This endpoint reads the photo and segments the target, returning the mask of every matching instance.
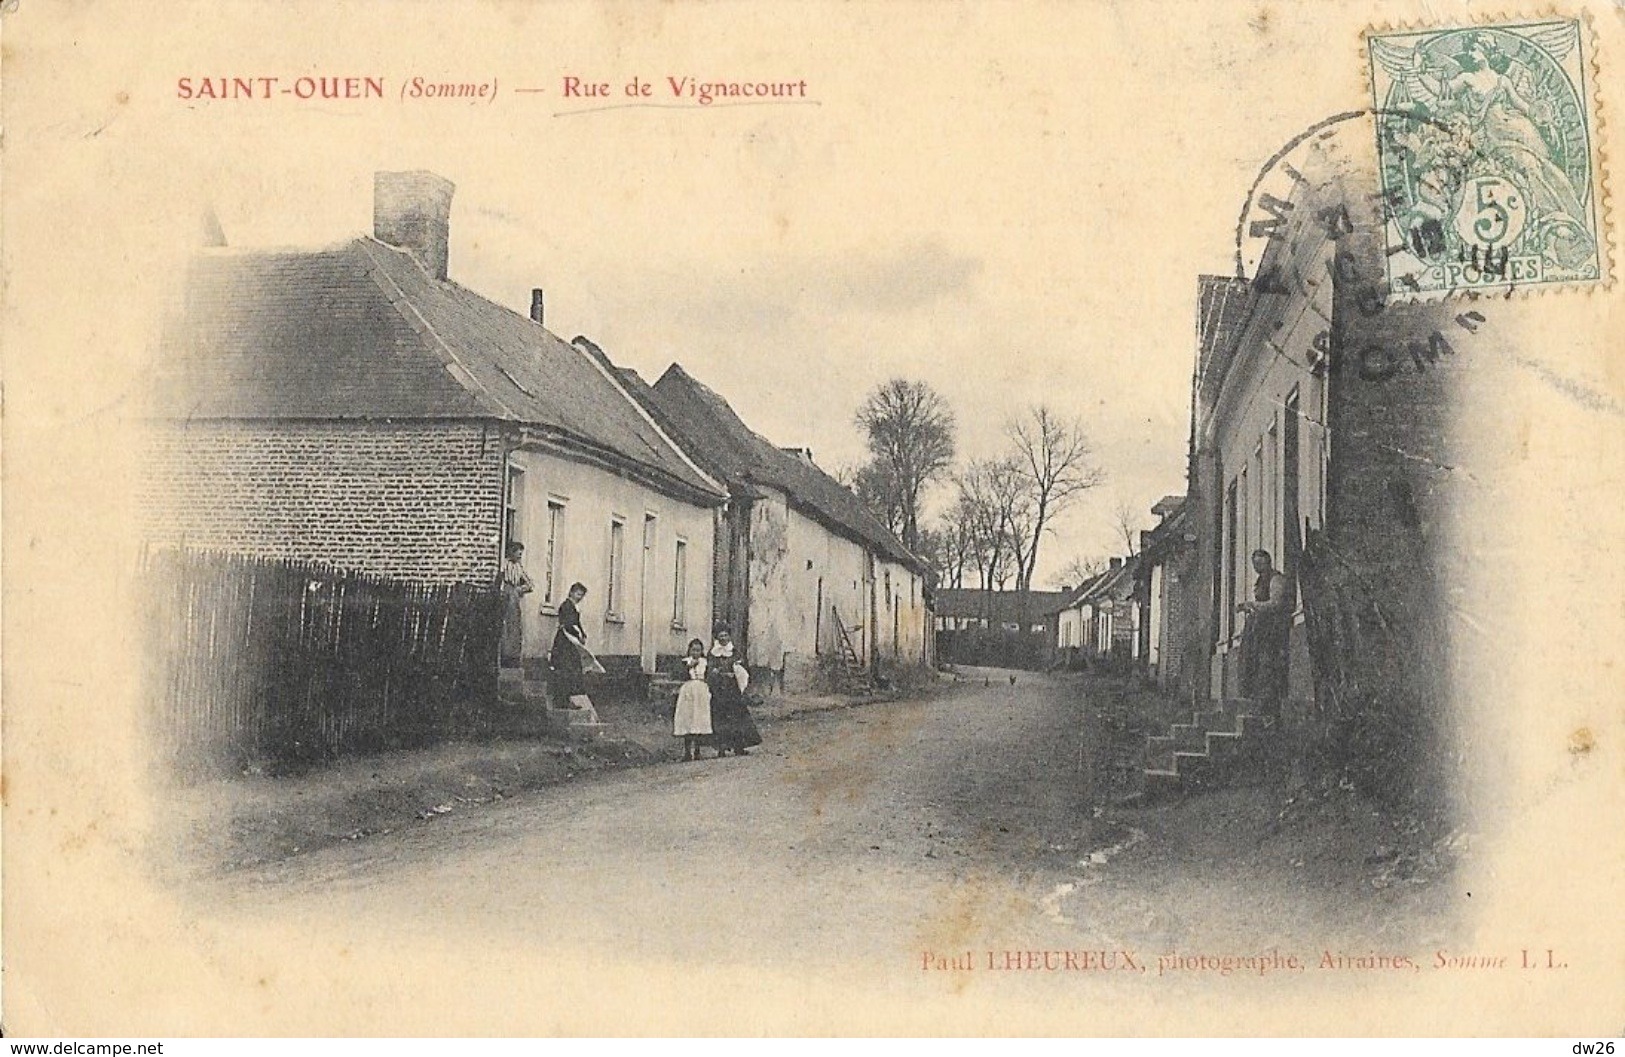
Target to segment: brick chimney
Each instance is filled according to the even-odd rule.
[[[1123,564],[1123,558],[1119,557],[1114,557],[1110,559],[1110,570],[1118,570]]]
[[[532,288],[530,312],[530,319],[539,325],[544,324],[544,292],[542,288]]]
[[[449,247],[449,216],[454,187],[452,183],[431,172],[418,170],[406,172],[375,172],[374,199],[374,235],[378,240],[412,253],[431,275],[443,281],[447,276]]]

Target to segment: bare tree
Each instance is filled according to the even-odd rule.
[[[930,561],[936,572],[938,586],[957,589],[963,587],[967,568],[972,565],[975,546],[971,526],[966,518],[959,516],[960,508],[956,502],[955,507],[939,516],[935,528],[921,531],[921,554]]]
[[[895,477],[888,466],[878,461],[871,461],[853,472],[850,486],[858,497],[891,532],[907,539],[903,530],[905,518],[904,497]],[[908,544],[911,548],[918,549],[919,542],[917,538]]]
[[[912,549],[918,545],[921,497],[926,487],[949,469],[955,452],[955,419],[949,406],[937,392],[924,382],[894,377],[873,390],[855,415],[855,423],[865,434],[871,457],[868,485],[883,490],[887,498],[876,508],[881,514],[897,507],[900,533],[904,543]]]
[[[1039,404],[1029,408],[1024,416],[1010,423],[1006,431],[1014,450],[1014,464],[1027,485],[1030,497],[1030,545],[1026,548],[1018,578],[1018,587],[1029,585],[1036,567],[1040,543],[1046,530],[1051,531],[1054,519],[1072,505],[1080,495],[1104,482],[1105,473],[1093,463],[1091,449],[1080,421],[1065,419],[1045,405]]]
[[[1127,556],[1132,557],[1136,555],[1138,546],[1140,518],[1133,506],[1126,501],[1118,501],[1113,513],[1113,525],[1124,540]]]
[[[1004,545],[1004,533],[997,506],[988,487],[982,463],[972,459],[956,478],[957,494],[950,515],[965,527],[967,538],[967,563],[975,567],[981,588],[990,588],[997,574]]]
[[[1098,557],[1085,558],[1080,556],[1074,556],[1060,569],[1053,581],[1056,586],[1073,587],[1081,586],[1108,568],[1109,564],[1107,559]]]
[[[958,493],[954,514],[968,526],[972,556],[984,590],[1003,589],[1014,575],[1020,584],[1020,573],[1030,541],[1031,518],[1023,481],[1011,459],[971,460],[958,477]]]

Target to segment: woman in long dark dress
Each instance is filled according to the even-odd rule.
[[[761,744],[761,736],[750,715],[741,683],[749,677],[740,675],[747,670],[744,654],[732,641],[730,628],[720,624],[715,631],[713,644],[707,654],[707,683],[711,693],[711,742],[716,747],[718,757],[732,753],[737,756],[746,755],[749,748]]]
[[[523,640],[523,597],[533,591],[534,585],[523,566],[523,544],[511,540],[507,545],[501,581],[504,610],[502,634],[500,642],[500,664],[504,667],[518,667],[521,663]]]
[[[550,654],[551,676],[549,690],[555,708],[577,708],[582,707],[571,699],[587,694],[584,675],[586,638],[579,611],[579,605],[587,593],[587,588],[580,582],[571,585],[566,599],[558,607],[558,624]]]
[[[1251,557],[1257,575],[1253,601],[1238,604],[1236,608],[1247,615],[1242,641],[1241,691],[1243,696],[1257,702],[1261,713],[1279,721],[1281,704],[1287,693],[1289,635],[1292,603],[1289,583],[1285,575],[1274,569],[1269,551],[1257,549]]]

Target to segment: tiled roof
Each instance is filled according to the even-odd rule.
[[[1068,608],[1081,603],[1109,597],[1123,598],[1133,591],[1136,574],[1140,564],[1140,556],[1130,556],[1117,567],[1108,570],[1086,585],[1084,589],[1075,593],[1074,597],[1068,601]]]
[[[851,491],[806,459],[790,454],[750,429],[721,396],[687,373],[679,364],[673,364],[647,392],[662,418],[677,434],[678,441],[712,476],[738,487],[759,484],[783,491],[796,506],[838,534],[866,546],[883,557],[924,573],[927,568],[922,559],[908,551],[897,537],[878,521]]]
[[[1205,381],[1222,376],[1247,313],[1250,283],[1243,278],[1203,275],[1198,277],[1198,374]]]
[[[1064,596],[1063,600],[1057,607],[1057,611],[1072,608],[1092,593],[1096,585],[1097,585],[1113,572],[1109,569],[1098,573],[1086,580]]]
[[[718,487],[665,438],[642,405],[625,392],[612,367],[555,336],[525,316],[508,310],[453,282],[434,279],[408,254],[364,235],[337,246],[315,250],[218,250],[202,252],[191,264],[181,312],[165,327],[155,396],[157,413],[166,417],[260,419],[295,418],[477,418],[514,422],[632,463],[689,489],[718,495]]]
[[[935,611],[938,616],[986,618],[991,622],[1030,623],[1057,612],[1063,608],[1068,596],[1064,591],[990,591],[974,588],[948,588],[937,590]]]

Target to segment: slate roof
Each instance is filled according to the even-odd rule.
[[[1057,607],[1057,611],[1074,608],[1093,592],[1094,588],[1113,572],[1109,569],[1098,573],[1086,580],[1064,596],[1063,600]]]
[[[946,588],[937,590],[935,612],[937,616],[985,618],[994,623],[1032,623],[1060,611],[1068,595],[1063,591],[988,591],[977,588]]]
[[[663,420],[676,432],[678,441],[712,476],[744,489],[755,483],[785,492],[792,504],[833,531],[876,552],[880,556],[925,574],[926,563],[907,549],[897,537],[870,513],[856,495],[809,461],[786,452],[749,428],[721,396],[674,363],[646,392]]]
[[[1106,598],[1124,599],[1133,593],[1136,577],[1141,561],[1140,555],[1127,557],[1118,567],[1109,569],[1088,583],[1069,600],[1066,608]]]
[[[720,498],[719,488],[664,436],[608,363],[560,339],[527,317],[492,302],[453,282],[434,279],[410,254],[364,235],[323,249],[205,250],[191,263],[181,308],[163,329],[154,406],[159,416],[201,419],[483,419],[530,426],[554,438],[632,464],[670,482]]]
[[[1201,274],[1198,278],[1198,374],[1205,385],[1222,376],[1227,367],[1249,308],[1250,283],[1246,279]]]

